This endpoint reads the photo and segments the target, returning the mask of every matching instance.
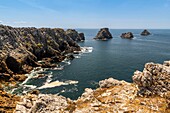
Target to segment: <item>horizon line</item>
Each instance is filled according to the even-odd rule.
[[[154,29],[152,30],[157,29],[162,29],[169,30],[170,28],[115,28],[104,26],[106,27],[88,27],[90,28],[84,27],[76,27],[78,28],[74,27],[61,27],[47,26],[39,26],[25,25],[21,26],[23,25],[14,26],[16,25],[11,25],[0,23],[0,25],[9,26],[16,28],[26,27],[30,27],[41,28],[56,28],[69,29],[99,29],[103,28],[116,29],[137,29],[135,30],[140,29],[152,29],[150,30]]]

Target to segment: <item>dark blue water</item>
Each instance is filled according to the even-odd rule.
[[[106,41],[99,41],[93,40],[99,29],[78,29],[79,32],[85,33],[86,41],[83,43],[78,43],[83,46],[93,47],[93,53],[83,54],[80,59],[75,59],[71,61],[71,65],[65,66],[64,70],[57,71],[53,71],[52,82],[57,80],[61,81],[70,80],[75,80],[80,82],[76,85],[68,85],[51,88],[39,90],[43,93],[51,93],[55,94],[60,92],[60,94],[70,98],[75,99],[82,94],[85,88],[97,88],[96,82],[111,77],[121,80],[126,80],[124,81],[132,82],[132,76],[135,70],[139,70],[142,71],[145,63],[150,62],[163,63],[163,61],[170,59],[170,30],[148,30],[153,34],[147,37],[143,36],[139,36],[142,30],[133,30],[135,29],[124,30],[114,29],[110,30],[113,36],[113,39]],[[134,33],[135,38],[131,40],[127,39],[120,38],[121,33],[130,31]],[[61,93],[62,89],[65,91]],[[40,80],[36,82],[41,82]]]

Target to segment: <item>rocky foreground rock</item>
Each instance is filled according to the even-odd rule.
[[[147,63],[144,68],[143,72],[137,71],[134,74],[133,79],[133,83],[129,83],[124,81],[119,81],[115,79],[111,78],[100,81],[99,84],[100,87],[94,90],[87,88],[80,98],[76,100],[71,100],[62,96],[47,94],[49,95],[41,94],[37,95],[29,94],[21,97],[21,101],[17,104],[15,112],[18,113],[75,113],[170,113],[170,61],[166,61],[163,65],[159,64],[151,63]]]
[[[113,38],[111,32],[110,34],[109,28],[101,28],[103,29],[99,29],[101,30],[99,31],[94,39],[99,40],[107,40]]]
[[[143,36],[147,36],[152,34],[147,30],[146,29],[140,34]]]
[[[67,57],[69,57],[65,55],[68,53],[71,53],[75,51],[80,51],[80,47],[76,42],[80,41],[85,40],[84,35],[83,33],[79,33],[75,30],[70,30],[64,31],[63,29],[57,28],[52,29],[50,28],[40,28],[38,29],[33,27],[27,28],[15,28],[8,26],[0,25],[0,80],[9,81],[17,80],[21,81],[25,78],[21,78],[25,75],[16,75],[18,74],[22,74],[29,73],[33,68],[38,66],[45,67],[54,67],[57,65],[52,63],[57,62],[59,62],[63,60]],[[38,60],[42,60],[43,62],[44,63],[39,64]]]
[[[133,33],[132,32],[128,32],[126,33],[122,33],[120,37],[123,38],[127,39],[131,39],[134,38]]]

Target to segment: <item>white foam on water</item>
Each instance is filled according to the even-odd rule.
[[[91,53],[93,51],[93,47],[81,47],[81,52],[84,53]]]
[[[79,55],[74,55],[74,57],[78,59],[79,58],[81,58],[81,56]]]
[[[50,68],[50,70],[63,70],[64,68],[64,66],[62,66],[58,67]]]
[[[58,81],[50,82],[52,83],[47,83],[42,86],[36,89],[43,89],[56,87],[60,86],[65,85],[77,84],[79,82],[77,81],[70,80],[63,82],[61,82],[57,80]]]
[[[34,89],[38,86],[32,85],[24,85],[24,87],[28,87],[29,88]]]
[[[27,78],[21,85],[26,84],[28,81],[29,80],[38,73],[43,72],[46,70],[40,67],[36,67],[38,68],[34,68],[31,72],[30,74],[26,74]]]
[[[135,39],[137,39],[137,37],[132,38]]]
[[[44,84],[47,84],[51,82],[52,80],[52,76],[53,78],[52,71],[49,75],[48,73],[48,78],[46,79],[46,83]]]

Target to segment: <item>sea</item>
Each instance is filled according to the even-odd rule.
[[[26,93],[33,89],[38,89],[41,93],[48,94],[55,94],[62,95],[68,98],[76,99],[84,93],[85,88],[90,88],[95,89],[100,86],[98,86],[98,82],[111,77],[119,80],[123,80],[128,82],[132,82],[132,76],[136,70],[142,71],[146,63],[151,62],[158,63],[162,63],[167,60],[170,60],[170,29],[148,29],[153,35],[145,36],[141,36],[140,34],[144,29],[109,29],[113,37],[114,38],[107,41],[98,41],[93,39],[96,35],[99,29],[77,29],[78,32],[84,32],[86,40],[83,42],[78,43],[82,48],[82,52],[74,55],[75,59],[71,60],[71,61],[67,59],[60,63],[59,67],[51,69],[46,69],[38,68],[33,70],[32,73],[27,75],[28,79],[22,83],[19,84],[17,88],[10,90],[11,93],[20,94]],[[125,32],[131,32],[135,35],[133,39],[124,39],[120,38],[121,33]],[[34,77],[38,74],[44,74],[44,77]]]

